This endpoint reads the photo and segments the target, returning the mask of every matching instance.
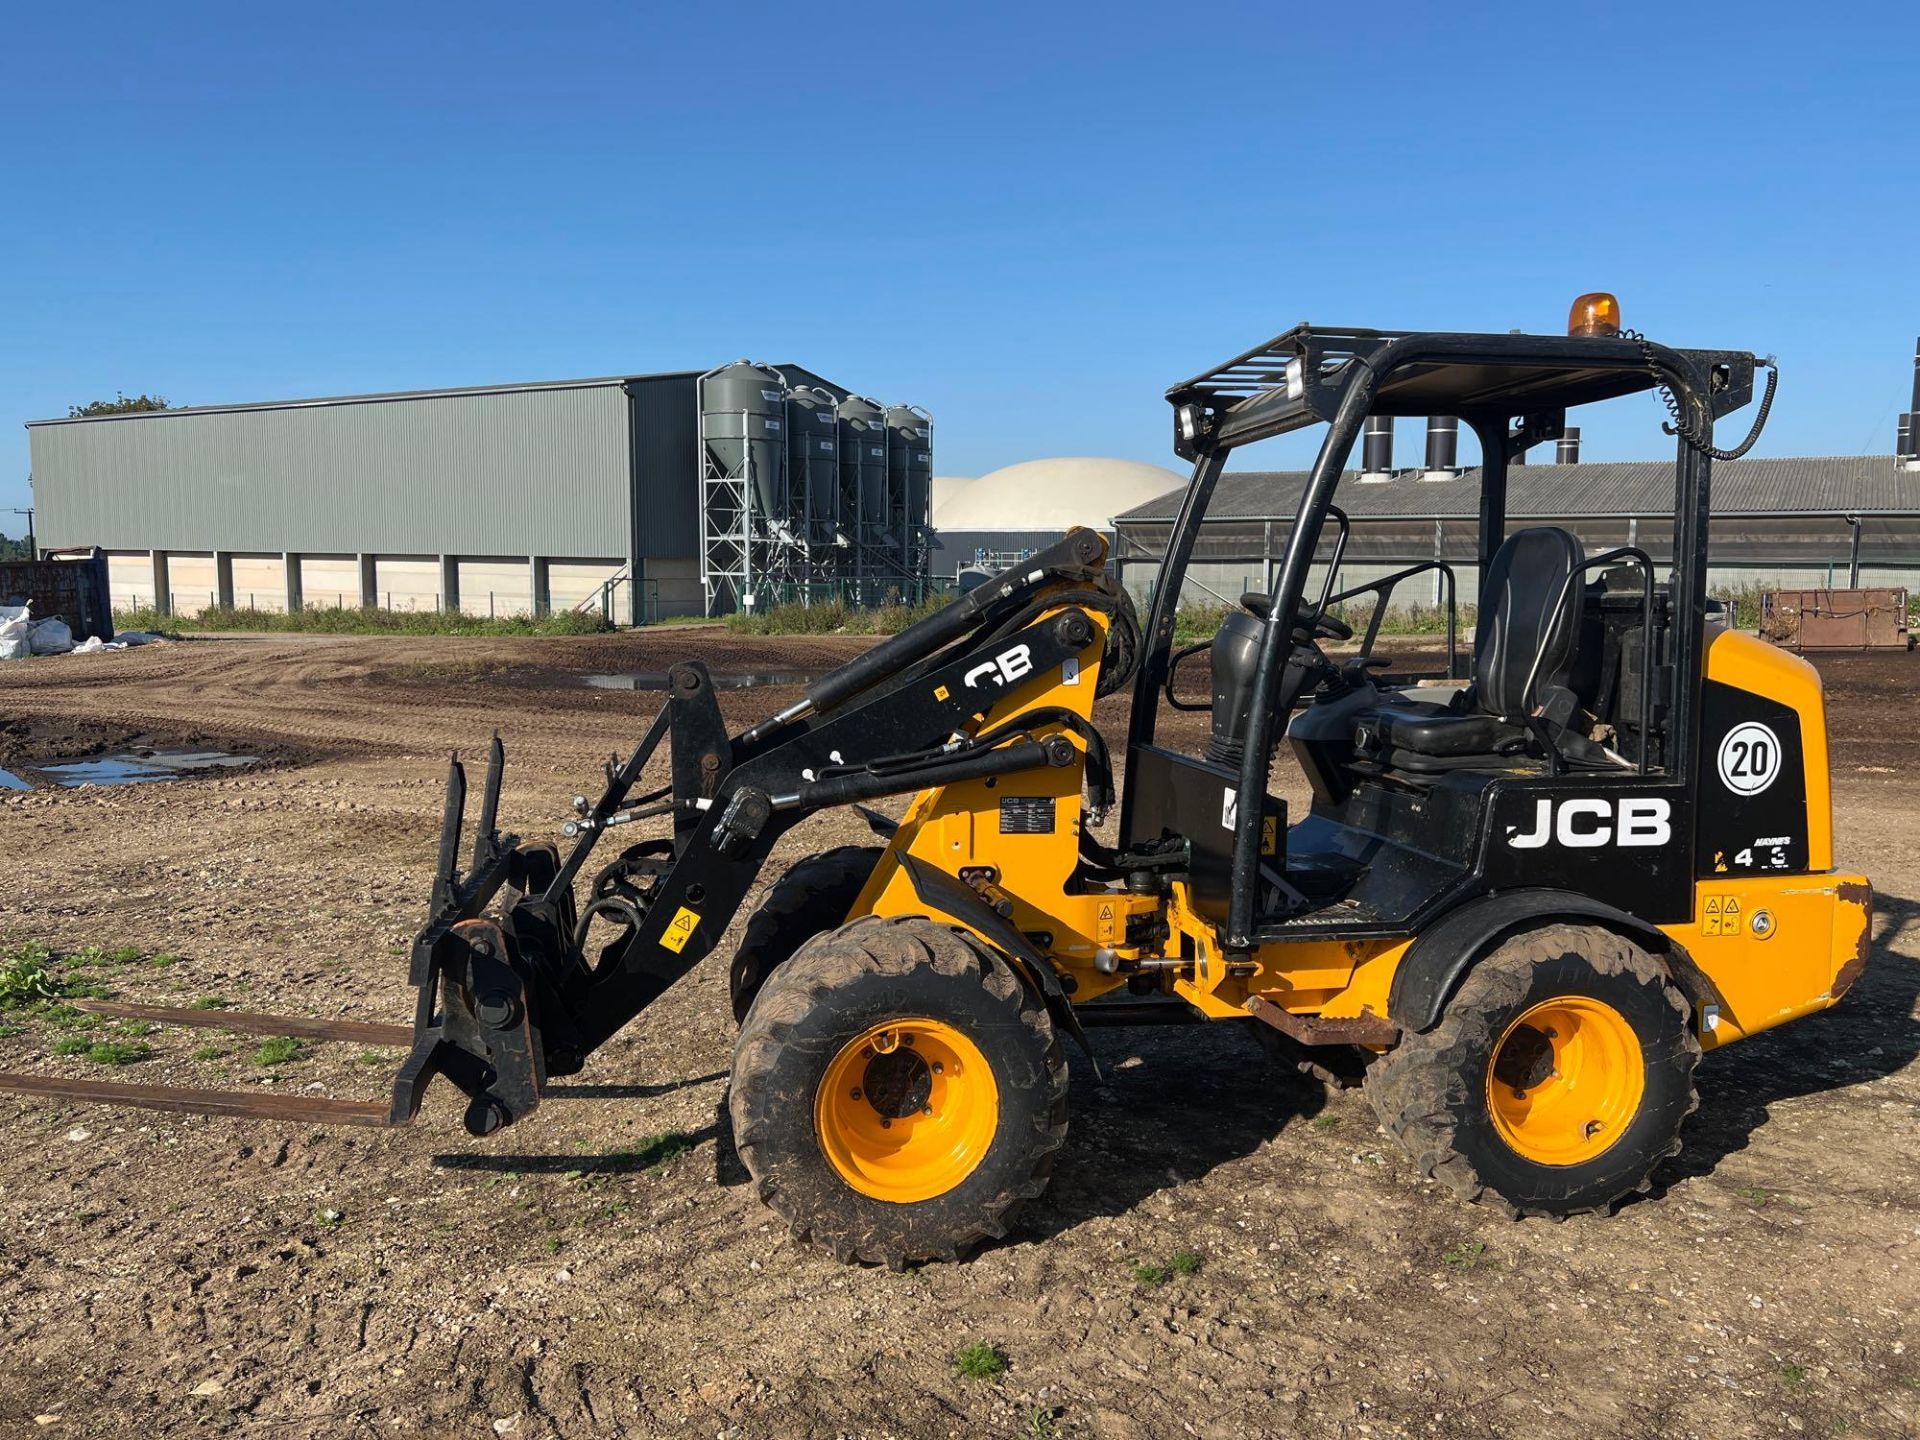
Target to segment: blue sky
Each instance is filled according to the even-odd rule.
[[[963,475],[1046,454],[1112,454],[1171,464],[1164,387],[1299,320],[1394,327],[1557,330],[1576,292],[1618,290],[1629,323],[1668,343],[1740,345],[1782,357],[1782,392],[1761,455],[1890,450],[1920,318],[1915,5],[1096,6],[187,5],[12,6],[0,14],[0,511],[26,501],[26,421],[119,389],[199,403],[681,368],[748,356],[797,360],[848,384],[934,411],[938,470]],[[1591,459],[1665,454],[1646,397],[1581,417]]]

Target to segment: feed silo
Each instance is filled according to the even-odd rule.
[[[751,502],[771,530],[787,525],[786,482],[787,471],[786,386],[780,375],[772,369],[741,360],[702,376],[699,385],[700,429],[707,467],[713,479],[743,482]]]
[[[931,440],[931,417],[926,411],[910,405],[893,405],[885,413],[888,440],[887,461],[891,529],[902,545],[903,551],[911,560],[930,521],[929,512],[932,471]]]
[[[839,537],[842,513],[838,452],[839,421],[834,398],[825,391],[802,384],[789,392],[787,404],[788,464],[787,501],[790,515],[804,518],[804,533],[809,545],[834,545]]]
[[[843,400],[837,408],[842,520],[856,523],[858,542],[874,546],[890,533],[888,509],[887,441],[885,411],[872,399],[855,395]]]

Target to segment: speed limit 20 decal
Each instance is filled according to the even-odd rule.
[[[1736,795],[1751,796],[1765,791],[1779,775],[1781,766],[1781,744],[1777,734],[1769,725],[1756,721],[1743,721],[1726,733],[1718,748],[1717,767],[1721,783]]]
[[[1704,876],[1755,873],[1796,873],[1808,868],[1808,849],[1804,762],[1798,713],[1786,705],[1737,688],[1710,681],[1704,687],[1702,762],[1704,768],[1696,833],[1697,872]]]

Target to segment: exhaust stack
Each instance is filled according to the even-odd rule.
[[[1429,417],[1427,431],[1424,481],[1445,481],[1453,479],[1457,473],[1458,419],[1454,417]]]
[[[1393,471],[1394,422],[1392,416],[1370,415],[1366,418],[1363,436],[1363,461],[1360,479],[1361,483],[1383,483],[1391,480]]]
[[[1579,464],[1581,433],[1579,427],[1565,427],[1562,438],[1556,444],[1556,464],[1566,465]]]

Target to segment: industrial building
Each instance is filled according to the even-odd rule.
[[[114,603],[189,614],[214,604],[271,609],[368,606],[508,615],[594,607],[621,624],[827,594],[915,597],[925,583],[932,469],[930,416],[913,406],[883,405],[798,366],[737,363],[711,370],[222,406],[30,422],[29,433],[42,548],[97,546],[107,550]]]

